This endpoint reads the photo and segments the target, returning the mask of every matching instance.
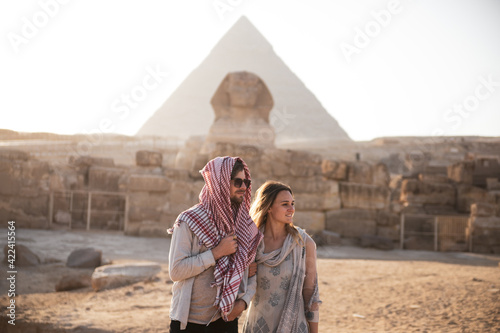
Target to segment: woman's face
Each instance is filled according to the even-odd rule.
[[[289,224],[293,222],[293,217],[295,210],[295,202],[290,192],[285,190],[279,192],[275,200],[271,206],[268,211],[268,221],[272,221],[280,223]]]

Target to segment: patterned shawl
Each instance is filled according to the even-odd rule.
[[[276,250],[268,253],[260,253],[256,260],[258,264],[263,263],[271,267],[278,266],[291,252],[293,263],[293,269],[289,288],[286,295],[284,307],[280,321],[276,332],[287,332],[294,333],[299,332],[299,317],[298,315],[300,307],[300,302],[304,302],[302,294],[306,270],[306,252],[305,244],[301,245],[298,244],[289,233],[284,242],[282,248]],[[304,307],[307,312],[313,303],[322,303],[319,299],[319,293],[316,279],[314,292],[311,298]],[[307,235],[303,229],[296,227],[305,243]]]
[[[227,321],[227,316],[232,310],[245,269],[255,260],[256,250],[263,236],[249,215],[251,192],[251,185],[247,190],[235,217],[230,198],[230,188],[231,172],[236,161],[243,162],[245,177],[250,180],[250,172],[244,161],[238,157],[234,158],[226,156],[213,159],[200,171],[204,178],[205,184],[199,196],[200,203],[180,214],[170,232],[183,221],[187,223],[189,227],[198,238],[202,244],[211,249],[218,245],[222,238],[232,233],[237,236],[238,247],[236,253],[229,256],[225,256],[217,260],[214,271],[215,280],[212,286],[217,286],[217,296],[214,304],[221,312],[222,317]]]

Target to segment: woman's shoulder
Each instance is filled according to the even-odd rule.
[[[303,229],[297,226],[294,226],[297,230],[301,236],[306,246],[307,247],[312,246],[316,247],[316,244],[312,237]]]

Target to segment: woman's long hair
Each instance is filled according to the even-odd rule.
[[[267,181],[257,190],[255,198],[250,208],[250,215],[259,229],[264,226],[267,221],[268,211],[273,204],[278,194],[282,191],[289,191],[293,198],[293,194],[292,189],[287,185],[283,183],[275,181]],[[302,238],[293,223],[284,225],[287,233],[292,235],[293,239],[299,244],[303,242]]]

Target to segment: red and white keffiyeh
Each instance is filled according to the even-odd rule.
[[[231,172],[236,161],[241,161],[244,166],[245,177],[251,180],[249,169],[243,160],[238,157],[234,158],[226,156],[213,159],[200,171],[204,178],[205,184],[199,196],[200,203],[180,214],[171,230],[184,221],[203,244],[210,250],[218,245],[222,238],[233,233],[237,236],[237,252],[229,256],[225,256],[217,260],[214,271],[215,279],[213,286],[217,286],[217,296],[214,305],[220,309],[222,317],[226,320],[233,307],[245,269],[255,260],[256,250],[263,236],[254,223],[249,214],[251,195],[251,186],[246,192],[235,217],[233,211],[230,198],[230,188]]]

